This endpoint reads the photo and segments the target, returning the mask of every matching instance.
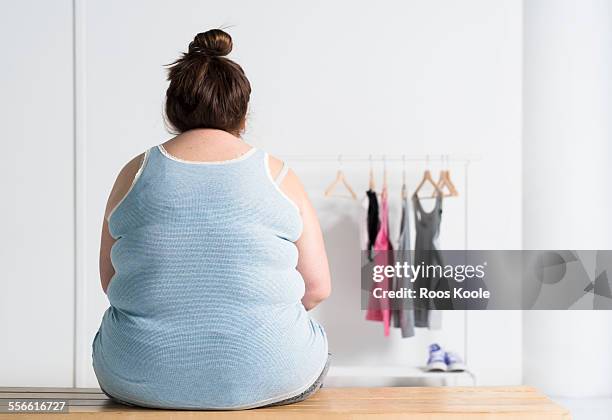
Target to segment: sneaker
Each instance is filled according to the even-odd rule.
[[[460,357],[456,353],[452,352],[446,352],[444,356],[445,363],[448,371],[458,372],[465,371],[466,367],[464,363]]]
[[[429,347],[429,358],[425,369],[428,371],[447,371],[447,365],[445,359],[445,353],[438,344],[431,344]]]

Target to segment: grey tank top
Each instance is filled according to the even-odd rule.
[[[423,209],[420,198],[415,194],[412,198],[413,204],[416,233],[414,252],[415,258],[414,265],[422,264],[426,266],[431,265],[443,265],[442,259],[437,247],[441,221],[443,197],[438,194],[435,199],[435,206],[429,213]],[[441,314],[433,308],[433,304],[431,299],[415,299],[415,309],[414,314],[416,327],[425,327],[433,329],[441,328]],[[443,280],[434,276],[421,276],[414,282],[414,287],[417,291],[422,287],[432,290],[438,290],[444,287]]]

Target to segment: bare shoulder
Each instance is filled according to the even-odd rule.
[[[116,179],[110,194],[107,204],[105,214],[105,218],[108,218],[112,211],[128,192],[131,187],[135,177],[143,163],[145,155],[145,153],[142,153],[135,157],[123,166]]]
[[[302,210],[304,205],[307,201],[307,196],[304,188],[299,178],[290,167],[287,174],[280,185],[281,190],[297,205],[300,210]],[[284,162],[275,156],[269,155],[269,169],[272,179],[276,179],[282,169]]]
[[[283,161],[276,157],[269,154],[268,155],[268,163],[270,172],[273,179],[278,175],[281,170],[283,165]]]

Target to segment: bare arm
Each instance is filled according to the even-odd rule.
[[[102,288],[105,293],[115,272],[111,260],[111,248],[115,241],[111,235],[108,228],[108,218],[111,212],[127,193],[131,186],[135,176],[143,161],[144,154],[141,154],[126,164],[119,174],[115,182],[107,202],[104,218],[102,226],[100,251],[99,266],[101,284]]]
[[[296,242],[299,254],[297,268],[305,281],[305,293],[302,299],[302,303],[307,310],[311,310],[329,296],[331,292],[331,279],[328,261],[321,230],[317,215],[298,177],[290,170],[279,188],[299,207],[303,223],[303,233]],[[282,166],[282,162],[272,157],[270,157],[270,168],[273,177],[279,172]]]
[[[306,291],[302,301],[305,308],[310,310],[327,298],[328,298],[331,292],[331,278],[328,261],[322,234],[317,215],[309,199],[304,192],[304,200],[300,207],[304,228],[303,232],[296,244],[299,254],[297,269],[301,274],[305,281]]]

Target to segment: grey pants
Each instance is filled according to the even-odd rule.
[[[327,361],[324,367],[322,372],[315,382],[306,390],[297,396],[293,397],[271,404],[265,407],[291,404],[303,401],[307,399],[316,393],[323,385],[323,381],[325,378],[329,369],[330,363],[331,354],[328,353]]]

